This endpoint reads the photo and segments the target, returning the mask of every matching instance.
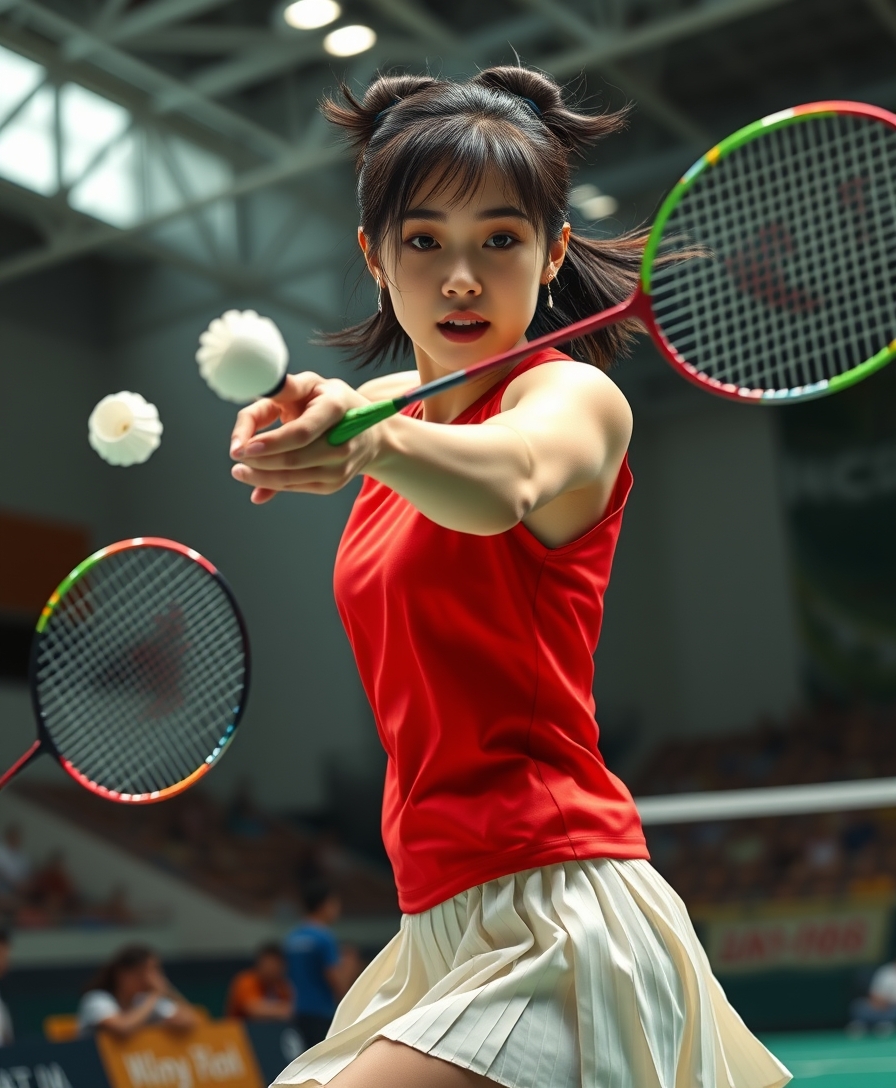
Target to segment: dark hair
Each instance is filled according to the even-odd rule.
[[[548,243],[558,238],[567,214],[571,159],[601,138],[624,128],[626,111],[589,114],[568,106],[559,85],[548,76],[526,68],[505,66],[486,69],[466,82],[453,82],[426,76],[379,76],[359,99],[342,83],[339,99],[325,98],[321,107],[326,118],[343,129],[356,152],[360,213],[371,256],[379,251],[385,238],[398,227],[422,184],[430,184],[434,193],[459,183],[460,191],[473,191],[489,169],[495,166],[514,188],[525,212]],[[622,301],[636,286],[647,232],[638,230],[603,240],[571,234],[565,261],[553,285],[554,308],[546,306],[546,289],[542,289],[527,335],[531,339]],[[411,345],[396,317],[387,292],[382,293],[382,309],[355,326],[321,336],[320,343],[346,348],[361,366],[398,357]],[[583,337],[567,346],[589,362],[605,370],[627,349],[641,324],[630,320]]]
[[[5,923],[0,923],[0,945],[7,945],[11,944],[11,927]]]
[[[336,894],[332,886],[325,880],[319,877],[314,877],[304,881],[301,886],[300,893],[303,905],[308,913],[315,913],[321,905]]]
[[[156,957],[155,951],[148,946],[137,944],[132,944],[123,948],[91,978],[90,982],[83,989],[83,993],[94,990],[106,991],[114,996],[118,983],[121,974],[145,965],[149,960]]]
[[[262,944],[257,950],[255,957],[256,961],[268,956],[276,957],[282,960],[285,958],[283,950],[279,943],[273,941]]]

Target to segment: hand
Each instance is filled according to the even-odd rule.
[[[231,469],[234,478],[253,487],[251,502],[258,504],[267,502],[279,491],[330,494],[342,488],[374,459],[379,449],[379,441],[374,428],[339,446],[331,446],[324,436],[351,408],[370,404],[368,400],[341,380],[324,378],[311,372],[288,376],[285,386],[275,397],[260,399],[239,412],[231,441],[230,455],[240,462]],[[280,428],[262,433],[257,433],[279,421]]]
[[[151,963],[147,965],[145,975],[145,982],[148,992],[158,996],[163,996],[167,994],[169,990],[169,984],[167,979],[160,967],[156,964]]]

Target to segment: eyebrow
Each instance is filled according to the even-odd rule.
[[[528,221],[529,217],[520,209],[514,206],[508,205],[484,210],[476,214],[477,220],[482,220],[513,217]],[[403,217],[404,220],[411,219],[419,219],[439,221],[447,221],[447,214],[438,210],[421,207],[409,209]]]

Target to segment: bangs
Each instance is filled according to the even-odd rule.
[[[378,182],[376,187],[367,182],[363,172],[359,184],[359,203],[368,215],[363,227],[374,245],[380,246],[386,237],[399,231],[409,209],[430,197],[451,193],[451,206],[463,205],[472,198],[489,175],[497,174],[508,197],[526,214],[538,233],[547,239],[559,234],[566,213],[563,204],[567,183],[566,172],[559,162],[556,173],[539,171],[537,163],[551,150],[546,133],[540,141],[506,120],[477,115],[453,115],[446,118],[428,118],[426,123],[407,126],[376,150],[386,168],[372,171]],[[544,143],[544,147],[532,148],[535,141]]]

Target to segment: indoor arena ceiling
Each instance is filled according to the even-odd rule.
[[[896,0],[343,0],[338,20],[317,30],[291,29],[275,0],[0,0],[0,207],[5,213],[0,234],[0,284],[79,256],[126,248],[262,295],[299,283],[331,259],[332,239],[321,220],[350,226],[352,180],[349,160],[315,109],[321,93],[343,77],[359,88],[377,69],[400,68],[457,76],[494,63],[522,62],[575,82],[594,102],[637,103],[629,131],[604,147],[581,170],[576,215],[606,230],[649,215],[664,190],[712,142],[750,119],[801,101],[831,97],[860,99],[896,109]],[[373,46],[350,57],[332,56],[327,35],[348,26],[364,26],[376,33]],[[328,317],[309,303],[305,316],[316,322]]]

